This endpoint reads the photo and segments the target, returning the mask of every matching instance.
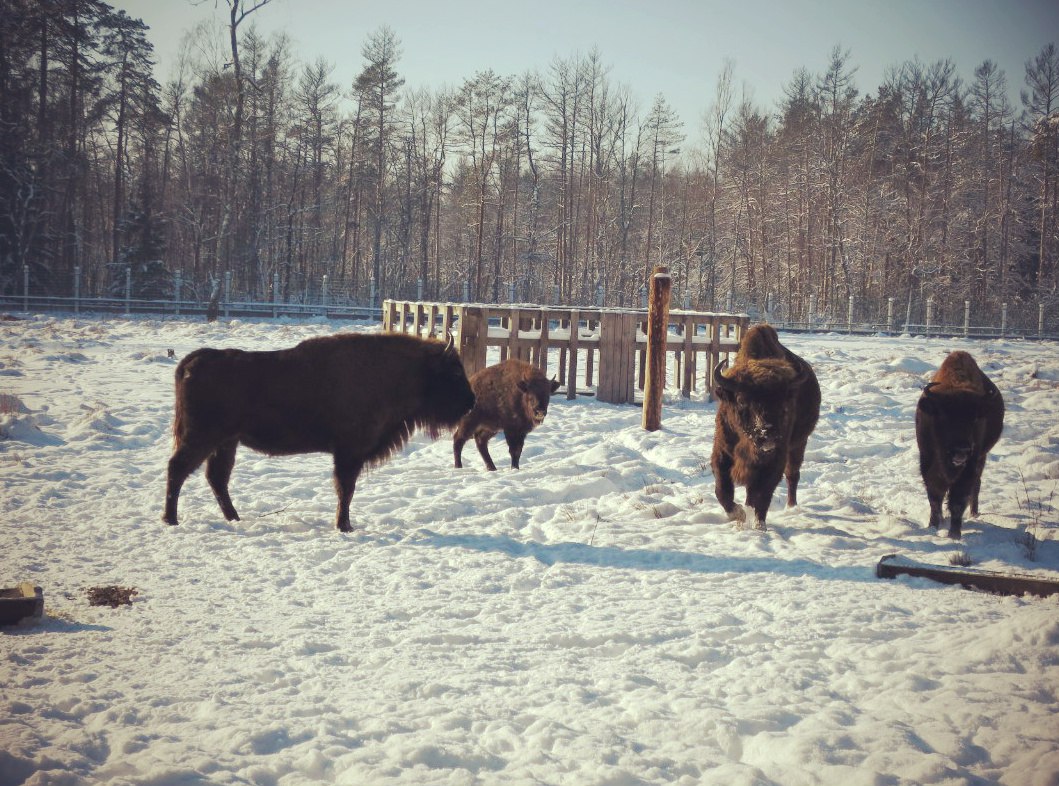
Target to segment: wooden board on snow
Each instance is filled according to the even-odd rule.
[[[959,567],[951,567],[919,563],[899,555],[885,555],[876,566],[876,575],[880,578],[894,578],[899,575],[906,575],[926,578],[942,583],[1007,595],[1018,595],[1029,594],[1044,597],[1059,593],[1059,579],[1023,574],[1012,574]]]

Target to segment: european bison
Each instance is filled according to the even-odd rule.
[[[178,497],[184,480],[205,460],[206,477],[227,520],[240,519],[229,497],[228,484],[239,443],[270,456],[322,452],[333,455],[335,488],[338,496],[336,527],[350,532],[349,503],[362,467],[382,463],[403,446],[416,428],[426,427],[435,438],[439,429],[454,427],[475,401],[460,358],[450,339],[448,343],[399,334],[369,335],[341,334],[307,340],[292,348],[275,351],[199,349],[184,357],[175,371],[174,451],[168,465],[164,521],[176,526]]]
[[[970,354],[963,351],[954,351],[948,355],[920,396],[915,415],[916,436],[920,454],[920,469],[930,505],[930,527],[938,529],[941,522],[943,501],[947,493],[950,516],[949,538],[960,539],[962,532],[962,517],[970,499],[971,516],[977,516],[981,478],[988,452],[997,442],[1003,429],[1004,403],[998,388],[980,369]]]
[[[770,325],[758,325],[748,331],[742,340],[734,363],[727,374],[722,373],[727,361],[720,362],[714,370],[714,392],[718,400],[714,442],[711,462],[714,475],[716,497],[732,521],[746,522],[746,510],[734,502],[734,484],[746,486],[746,502],[753,509],[755,529],[763,530],[774,490],[785,472],[788,486],[787,507],[797,506],[797,486],[807,441],[818,419],[821,397],[819,385],[811,366],[780,343],[776,331]]]
[[[542,371],[530,363],[516,359],[509,359],[474,374],[470,380],[476,399],[474,409],[463,417],[454,434],[454,455],[456,468],[462,468],[462,449],[467,440],[473,437],[488,470],[495,471],[496,467],[488,451],[488,441],[503,429],[511,458],[511,467],[517,470],[526,435],[543,422],[547,413],[551,395],[560,386],[557,380],[548,380]]]

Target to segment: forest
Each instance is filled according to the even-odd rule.
[[[771,110],[740,94],[733,64],[702,89],[704,113],[698,118],[680,118],[661,93],[644,102],[612,79],[602,52],[570,55],[515,76],[479,70],[451,89],[409,85],[401,75],[402,41],[388,26],[367,34],[360,47],[361,67],[352,84],[336,84],[327,61],[303,62],[287,37],[260,35],[253,22],[270,0],[225,0],[225,30],[196,32],[224,43],[213,51],[188,46],[164,85],[157,80],[149,28],[102,0],[0,0],[0,294],[19,292],[27,272],[35,293],[115,292],[130,270],[136,298],[171,298],[178,274],[186,293],[205,298],[225,278],[240,299],[313,299],[326,275],[332,294],[355,301],[422,295],[434,299],[636,306],[647,275],[659,263],[671,268],[675,299],[703,311],[736,307],[801,320],[809,310],[844,313],[852,297],[860,319],[879,319],[892,298],[902,314],[921,314],[929,297],[939,320],[957,320],[968,300],[981,320],[995,317],[1004,302],[1036,323],[1038,306],[1058,318],[1059,53],[1053,43],[1027,55],[1025,74],[1009,75],[985,58],[965,83],[952,60],[895,62],[873,92],[859,93],[852,54],[836,46],[824,72],[795,71]],[[1020,81],[1021,107],[1008,99],[1008,79]]]

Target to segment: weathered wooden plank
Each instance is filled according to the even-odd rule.
[[[567,372],[563,367],[563,354],[560,352],[560,374],[566,373],[567,395],[568,400],[576,399],[577,389],[578,352],[580,326],[579,312],[575,309],[570,312],[569,325],[569,337],[567,345],[569,349],[569,367]]]
[[[882,557],[876,567],[876,575],[880,578],[895,578],[898,574],[925,578],[948,585],[956,585],[1006,595],[1020,595],[1029,594],[1042,597],[1059,594],[1059,580],[1025,574],[1010,574],[975,569],[928,565],[912,561],[899,555],[894,554]]]

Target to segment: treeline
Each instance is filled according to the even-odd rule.
[[[421,279],[427,297],[506,301],[513,283],[520,300],[633,304],[650,268],[661,262],[673,270],[675,297],[701,309],[724,308],[731,291],[736,306],[769,310],[789,319],[844,310],[852,296],[862,318],[878,318],[888,297],[911,309],[933,295],[938,319],[952,318],[970,299],[976,314],[998,312],[1001,303],[1057,306],[1059,171],[1059,54],[1053,44],[1028,57],[1020,108],[1009,103],[1006,75],[987,59],[964,84],[950,60],[896,64],[872,94],[858,94],[851,54],[836,48],[824,73],[793,73],[778,108],[769,111],[737,95],[730,65],[714,85],[703,85],[704,117],[688,127],[660,94],[646,107],[611,77],[599,52],[555,60],[540,71],[511,77],[480,71],[452,89],[423,89],[403,82],[400,40],[386,27],[365,37],[361,69],[352,85],[337,85],[326,61],[301,62],[285,37],[262,37],[250,23],[269,1],[228,0],[224,46],[207,55],[214,32],[199,30],[171,80],[162,86],[153,77],[153,50],[145,24],[99,0],[0,0],[0,291],[18,292],[27,265],[34,290],[68,295],[77,267],[84,292],[122,286],[131,267],[138,297],[170,297],[177,270],[189,286],[207,290],[228,275],[237,296],[268,300],[277,280],[285,300],[310,295],[326,273],[332,292],[412,297]]]

